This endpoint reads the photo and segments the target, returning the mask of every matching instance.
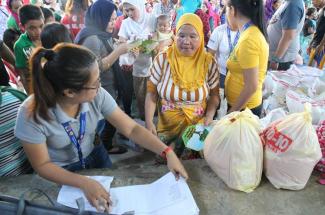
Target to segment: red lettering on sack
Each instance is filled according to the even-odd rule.
[[[276,127],[274,126],[272,126],[266,131],[264,136],[266,144],[266,146],[274,152],[276,153],[279,152],[286,152],[292,143],[293,142],[292,139],[278,131]]]

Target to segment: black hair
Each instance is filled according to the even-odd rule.
[[[45,21],[49,18],[51,17],[55,18],[53,11],[49,9],[44,7],[40,7],[42,11]]]
[[[29,4],[22,6],[19,10],[18,15],[19,13],[19,18],[22,25],[25,25],[28,21],[33,20],[44,20],[44,18],[41,8],[37,6]]]
[[[42,31],[40,36],[41,40],[42,46],[47,49],[51,49],[52,48],[59,43],[65,42],[66,43],[73,43],[73,40],[69,30],[63,25],[64,24],[53,22],[55,23],[52,23],[46,24]]]
[[[64,90],[69,89],[75,92],[81,91],[85,85],[89,82],[91,74],[90,73],[90,69],[96,61],[96,56],[88,49],[78,45],[70,44],[59,44],[52,49],[47,49],[41,48],[36,49],[30,59],[31,70],[32,74],[32,88],[34,95],[34,101],[31,107],[31,112],[35,121],[39,123],[39,117],[45,120],[51,120],[48,111],[49,108],[53,108],[56,104],[57,99],[63,95]],[[46,60],[44,64],[44,59]]]
[[[262,0],[230,0],[230,5],[227,6],[233,6],[235,9],[235,11],[248,18],[252,21],[254,25],[256,25],[265,37],[266,39],[267,37],[266,26],[264,16],[264,1]]]
[[[317,11],[316,8],[312,7],[310,8],[308,8],[306,12],[306,15],[309,16],[310,16]]]
[[[18,40],[21,33],[18,30],[14,29],[6,29],[3,34],[3,41],[13,52],[13,48],[16,41]]]
[[[70,15],[73,14],[79,14],[87,10],[89,6],[90,1],[88,0],[67,0],[66,2],[65,9],[65,13]]]

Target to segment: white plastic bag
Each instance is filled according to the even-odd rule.
[[[302,92],[290,90],[286,93],[286,103],[290,113],[298,113],[304,111],[304,104],[307,103],[311,103],[312,107],[311,106],[312,119],[312,123],[315,125],[319,124],[320,121],[324,118],[325,112],[325,92],[313,98],[308,97],[307,95]]]
[[[273,93],[273,89],[275,88],[275,83],[276,85],[275,81],[274,81],[271,73],[268,73],[264,81],[263,92],[263,98],[267,98],[268,97]]]
[[[285,108],[279,108],[275,109],[269,112],[264,118],[260,119],[261,124],[263,128],[263,129],[267,127],[268,127],[269,124],[275,121],[283,118],[287,115],[284,109]]]
[[[273,89],[273,94],[275,97],[280,107],[283,106],[285,106],[286,98],[286,92],[290,89],[294,89],[298,87],[299,85],[299,79],[301,78],[291,75],[293,74],[288,73],[284,73],[288,71],[281,72],[279,71],[272,76],[275,83],[275,85]]]
[[[264,100],[263,102],[262,117],[265,116],[271,112],[272,110],[280,108],[287,107],[284,104],[280,105],[280,102],[277,96],[273,95],[271,95],[271,96]]]
[[[278,189],[283,188],[283,189],[298,190],[303,189],[308,181],[313,169],[322,156],[316,133],[311,122],[311,104],[306,104],[304,112],[292,114],[281,120],[276,121],[263,131],[261,136],[265,145],[264,162],[264,173],[271,183]]]
[[[258,117],[257,117],[247,108],[244,112],[234,112],[224,117],[216,123],[205,140],[204,151],[204,156],[207,162],[212,169],[230,188],[248,193],[253,191],[260,183],[262,173],[263,157],[263,147],[259,135],[261,128]]]

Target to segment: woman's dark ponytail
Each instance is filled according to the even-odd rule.
[[[48,113],[49,109],[55,107],[58,98],[64,96],[64,90],[68,89],[78,94],[89,81],[91,76],[92,67],[97,61],[96,56],[89,50],[78,45],[61,43],[57,45],[52,49],[37,48],[30,60],[32,76],[32,88],[34,95],[34,102],[31,108],[32,115],[35,121],[39,122],[38,117],[39,117],[45,120],[51,120],[51,119]]]
[[[38,115],[45,120],[50,120],[48,113],[48,109],[55,106],[56,102],[56,95],[52,85],[46,76],[45,68],[49,62],[53,60],[55,53],[53,50],[49,50],[42,48],[38,48],[34,53],[31,58],[32,85],[32,89],[34,94],[34,104],[32,108],[33,117],[36,122],[39,122],[37,114]],[[42,66],[44,58],[47,61]]]
[[[267,31],[266,29],[266,25],[264,5],[264,0],[256,0],[258,3],[259,4],[255,6],[258,7],[257,12],[255,16],[254,20],[256,20],[256,23],[254,23],[260,30],[266,39],[268,39]]]

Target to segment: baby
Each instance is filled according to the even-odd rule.
[[[174,37],[173,30],[172,32],[171,25],[171,18],[167,15],[161,15],[157,17],[157,20],[156,31],[153,36],[153,40],[155,40],[159,42],[159,44],[156,49],[156,53],[158,53],[167,50],[169,46],[173,43]]]

